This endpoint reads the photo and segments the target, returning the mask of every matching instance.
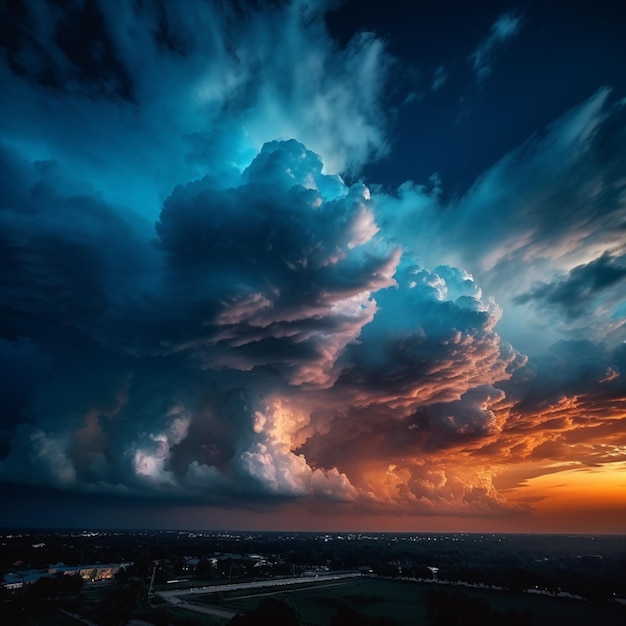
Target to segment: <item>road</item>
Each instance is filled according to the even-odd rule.
[[[304,577],[266,580],[262,581],[235,583],[191,588],[168,591],[160,591],[157,593],[167,601],[173,604],[179,605],[184,602],[189,604],[180,597],[191,594],[206,594],[221,593],[232,591],[286,586],[307,583],[311,584],[321,582],[333,581],[351,578],[362,577],[361,573],[348,573],[346,574],[323,575],[312,577]]]

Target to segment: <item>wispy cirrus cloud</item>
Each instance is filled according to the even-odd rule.
[[[247,4],[245,8],[227,3],[188,2],[183,5],[148,1],[142,5],[95,2],[68,2],[60,10],[49,3],[27,2],[24,11],[9,15],[21,35],[3,40],[7,58],[0,68],[3,85],[1,136],[34,160],[60,159],[113,203],[128,204],[155,220],[163,200],[178,183],[207,175],[227,175],[231,169],[246,167],[265,142],[296,137],[319,155],[332,171],[357,170],[369,159],[388,153],[384,106],[386,81],[393,61],[382,40],[371,33],[357,33],[343,48],[329,36],[323,17],[327,4],[302,2]]]
[[[624,101],[610,102],[610,89],[602,89],[525,142],[486,171],[463,196],[443,205],[436,189],[408,183],[400,187],[394,195],[379,197],[380,221],[394,238],[423,259],[427,265],[444,261],[454,266],[465,268],[475,279],[507,311],[498,327],[509,341],[525,345],[527,350],[538,352],[554,341],[565,338],[577,338],[581,332],[600,341],[624,338],[624,284],[621,279],[622,260],[625,251],[623,233],[626,216],[624,212],[622,175],[624,120]],[[577,314],[583,307],[588,316]],[[567,297],[570,305],[564,315]]]
[[[483,40],[479,44],[469,57],[475,74],[476,83],[480,84],[486,80],[491,73],[494,57],[499,49],[509,40],[515,37],[520,31],[523,26],[523,21],[521,17],[511,12],[501,14],[492,25],[488,36]]]
[[[626,279],[626,267],[621,263],[624,259],[615,257],[606,251],[602,256],[586,264],[577,266],[571,269],[565,277],[550,283],[542,283],[535,286],[529,291],[514,298],[513,302],[517,304],[531,303],[539,308],[559,308],[567,318],[576,319],[593,309],[597,310],[608,291],[613,293],[613,298],[619,300],[613,306],[621,305],[621,291],[619,283]]]

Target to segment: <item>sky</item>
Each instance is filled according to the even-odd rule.
[[[0,22],[0,373],[0,526],[360,531],[626,533],[626,90],[625,15],[607,2],[457,2],[423,3],[314,0],[237,1],[9,0]]]

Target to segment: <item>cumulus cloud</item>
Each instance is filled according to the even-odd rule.
[[[49,333],[37,322],[35,334],[22,320],[8,324],[23,346],[51,354],[56,363],[50,378],[32,390],[24,410],[32,423],[16,424],[7,434],[10,448],[0,466],[4,479],[50,484],[91,492],[148,494],[213,502],[253,501],[259,497],[313,498],[385,506],[408,506],[404,495],[398,502],[372,490],[375,478],[360,479],[360,459],[370,448],[367,432],[382,441],[372,459],[394,458],[413,468],[415,455],[493,435],[500,427],[491,409],[504,394],[490,385],[509,378],[525,360],[494,332],[502,312],[466,272],[447,265],[427,270],[381,234],[375,215],[376,207],[369,191],[361,182],[348,187],[339,176],[325,174],[320,157],[295,140],[267,143],[245,170],[224,180],[209,176],[177,186],[164,202],[154,241],[139,235],[115,207],[88,194],[74,195],[41,184],[41,171],[16,157],[8,161],[24,185],[3,208],[5,247],[18,274],[4,277],[0,285],[11,309],[47,321]],[[437,505],[472,512],[466,492],[454,490]],[[59,229],[60,217],[73,219],[69,226]],[[114,250],[106,243],[115,237],[119,244]],[[54,336],[64,326],[64,342]],[[81,394],[70,391],[80,381]],[[343,452],[348,444],[355,458]]]
[[[610,106],[605,89],[493,166],[465,196],[444,205],[437,176],[426,185],[407,182],[392,195],[358,181],[358,167],[386,152],[384,93],[391,60],[381,39],[363,32],[343,46],[328,36],[322,2],[253,3],[243,11],[238,3],[92,3],[30,3],[12,17],[29,36],[5,40],[0,78],[9,88],[0,95],[0,352],[3,419],[0,431],[0,479],[84,492],[236,507],[291,501],[330,502],[359,511],[493,516],[528,512],[497,489],[495,478],[509,462],[561,460],[568,445],[587,463],[605,463],[623,442],[624,349],[611,347],[623,334],[624,269],[623,102]],[[520,311],[533,313],[548,330],[541,334],[543,354],[530,361],[500,329],[519,326]],[[507,13],[472,57],[477,75],[484,74],[499,46],[520,31],[520,18]],[[433,92],[447,79],[441,66],[433,75]],[[566,307],[568,323],[557,329],[554,320]],[[563,340],[545,353],[545,338],[558,338]]]
[[[492,476],[530,476],[557,470],[551,468],[609,463],[620,458],[624,440],[623,363],[618,347],[623,342],[626,316],[623,271],[625,207],[622,175],[624,119],[623,101],[610,104],[610,91],[604,88],[489,169],[464,196],[446,203],[429,186],[406,183],[393,195],[377,196],[379,223],[428,267],[443,262],[468,270],[486,293],[493,294],[505,312],[498,325],[499,335],[530,352],[530,360],[511,370],[511,377],[496,384],[507,396],[490,405],[494,420],[483,419],[478,423],[493,426],[474,439],[444,439],[458,457],[490,464]],[[446,415],[450,407],[444,404],[441,408],[434,405],[420,413]],[[424,441],[434,433],[421,426]],[[451,414],[449,424],[458,423]]]
[[[328,384],[333,382],[336,358],[373,318],[377,308],[372,293],[392,284],[400,252],[374,240],[378,229],[372,212],[369,190],[360,183],[347,188],[339,177],[324,175],[319,157],[294,140],[267,144],[243,173],[239,186],[220,189],[210,177],[176,189],[166,201],[156,228],[170,266],[165,296],[190,313],[167,322],[168,337],[159,336],[160,329],[155,329],[153,353],[188,353],[204,367],[226,367],[243,371],[265,367],[278,369],[293,384]],[[142,347],[151,339],[141,337]],[[172,342],[172,327],[178,339]]]
[[[412,407],[437,400],[456,400],[471,387],[485,382],[506,379],[519,356],[508,344],[502,344],[494,328],[502,312],[491,298],[481,299],[482,293],[469,275],[451,266],[440,266],[431,272],[419,266],[407,264],[400,268],[397,275],[398,287],[381,293],[377,299],[380,310],[371,324],[364,328],[360,342],[349,347],[348,353],[354,364],[337,384],[349,387],[356,396],[372,394],[377,388],[380,392],[379,401],[385,402],[387,397],[392,406]]]
[[[313,469],[308,463],[304,455],[293,452],[292,433],[296,432],[308,418],[304,415],[299,415],[279,400],[273,400],[264,410],[255,412],[253,427],[254,432],[253,441],[240,453],[237,461],[238,469],[245,476],[260,484],[261,488],[271,493],[294,496],[317,495],[328,499],[342,501],[352,501],[359,495],[357,490],[352,486],[347,476],[333,467],[327,470],[319,468]]]

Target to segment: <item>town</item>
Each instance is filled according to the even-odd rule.
[[[111,624],[225,624],[258,610],[262,599],[272,598],[300,611],[299,624],[328,624],[347,611],[360,623],[384,617],[387,625],[413,623],[392,610],[408,600],[423,608],[425,624],[446,623],[438,605],[449,607],[449,594],[455,594],[455,605],[467,614],[470,598],[479,598],[482,607],[496,616],[496,607],[506,596],[512,603],[497,623],[541,624],[546,602],[575,606],[578,614],[591,606],[606,613],[603,624],[622,623],[626,615],[626,540],[620,536],[585,535],[577,536],[482,534],[432,534],[187,531],[7,530],[1,534],[0,563],[3,574],[2,591],[3,615],[12,615],[10,624],[70,624],[82,620],[100,626]],[[309,611],[302,600],[313,593],[324,610]],[[407,598],[390,600],[401,591]],[[387,614],[379,614],[387,603]]]

